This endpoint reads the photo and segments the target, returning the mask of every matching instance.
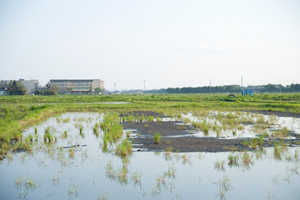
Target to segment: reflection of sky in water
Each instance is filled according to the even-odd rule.
[[[248,167],[242,165],[229,167],[228,162],[228,153],[201,153],[199,159],[199,153],[178,154],[177,158],[172,154],[172,159],[166,159],[164,153],[157,154],[150,152],[135,152],[129,157],[128,172],[128,184],[122,184],[116,179],[109,178],[106,173],[107,162],[111,160],[113,169],[117,175],[122,166],[122,159],[111,153],[103,153],[101,145],[102,141],[101,135],[97,138],[93,133],[92,128],[96,122],[101,123],[102,115],[95,113],[65,113],[58,118],[71,118],[69,123],[56,122],[56,116],[37,125],[41,144],[45,128],[50,125],[54,134],[58,137],[67,129],[69,137],[63,141],[60,137],[53,150],[48,153],[40,150],[31,154],[27,153],[13,154],[13,160],[4,159],[0,165],[0,199],[15,199],[26,190],[24,185],[17,187],[14,183],[18,176],[32,178],[38,183],[34,189],[28,188],[26,199],[67,199],[69,190],[78,188],[78,199],[96,199],[107,193],[110,199],[154,199],[156,195],[161,199],[218,199],[219,187],[217,183],[227,175],[231,180],[230,188],[226,193],[227,199],[267,199],[269,195],[278,199],[299,199],[300,176],[293,169],[300,173],[300,162],[295,162],[294,155],[295,148],[291,149],[281,161],[273,158],[273,148],[266,148],[266,153],[261,159],[257,160],[254,153],[248,153],[254,155],[253,164]],[[75,145],[76,143],[87,147],[77,148],[73,159],[68,159],[68,149],[63,149],[66,159],[58,160],[59,147]],[[173,165],[175,172],[175,178],[166,176],[165,183],[157,185],[157,178],[163,175]],[[131,174],[137,171],[142,174],[141,179],[141,184],[135,184]],[[225,161],[224,167],[225,171],[214,169],[216,160]],[[83,125],[84,139],[79,134],[79,128],[74,127],[76,123]],[[26,129],[25,134],[34,133],[34,127]],[[59,182],[54,184],[51,180],[53,176],[59,177]],[[182,155],[186,155],[188,159],[187,163],[183,163]],[[84,117],[84,122],[74,121],[74,118],[78,119]],[[285,161],[288,154],[291,158],[291,162]],[[69,199],[76,199],[75,192]],[[87,157],[83,154],[87,150]]]
[[[279,130],[283,128],[283,127],[287,127],[288,129],[289,130],[297,134],[300,134],[300,120],[299,118],[287,117],[280,117],[274,116],[277,120],[275,124],[276,125],[271,125],[271,127],[266,129],[269,133],[273,130]],[[251,130],[253,126],[254,125],[248,124],[250,125],[243,125],[245,129],[243,130],[236,130],[236,135],[234,136],[233,134],[233,130],[221,130],[220,133],[219,137],[222,138],[230,139],[241,138],[253,138],[255,137],[259,134]],[[190,111],[190,113],[182,115],[183,119],[186,118],[190,119],[193,122],[202,122],[206,119],[206,122],[214,124],[216,122],[221,127],[221,123],[217,120],[216,121],[215,116],[219,113],[217,112],[210,112],[208,118],[204,117],[199,117],[195,116]],[[210,129],[208,134],[205,136],[203,132],[201,131],[190,131],[193,133],[193,137],[213,137],[217,137],[217,132]],[[260,114],[256,116],[263,116],[265,120],[269,120],[269,116],[267,115],[262,115]],[[249,115],[244,112],[240,112],[242,113],[241,118],[249,116]],[[257,119],[255,114],[252,114],[252,118],[255,122]],[[221,112],[222,114],[226,115],[230,112]],[[293,137],[289,136],[288,139],[292,139],[296,137]],[[236,112],[232,112],[233,115]]]

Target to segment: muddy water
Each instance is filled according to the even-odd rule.
[[[289,148],[282,154],[281,159],[273,157],[274,148],[266,148],[264,153],[260,156],[255,153],[248,153],[253,157],[250,164],[244,164],[240,158],[237,165],[228,165],[228,156],[232,153],[172,153],[168,155],[164,153],[142,152],[134,152],[127,160],[116,156],[113,151],[114,146],[109,146],[108,152],[102,152],[102,131],[98,137],[94,135],[92,128],[95,124],[101,122],[103,115],[96,113],[67,113],[57,118],[51,118],[37,126],[39,138],[32,153],[26,152],[11,154],[11,158],[4,159],[0,165],[0,199],[97,199],[105,197],[109,199],[200,199],[299,199],[300,193],[299,189],[300,181],[300,158],[295,158],[295,151],[300,152],[300,147]],[[57,138],[57,142],[47,148],[43,141],[44,130],[50,125],[50,130]],[[76,146],[73,159],[69,157],[69,146]],[[34,132],[34,126],[25,131],[24,136]],[[79,125],[83,126],[84,138],[79,133]],[[61,136],[67,129],[68,137],[63,139]],[[135,179],[132,175],[140,175],[140,181]],[[220,164],[224,161],[223,168],[217,165],[217,160]],[[61,120],[71,118],[68,123]],[[236,153],[233,155],[242,155],[242,153]]]

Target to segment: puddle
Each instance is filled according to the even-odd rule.
[[[134,145],[133,154],[126,159],[115,155],[113,150],[115,146],[108,146],[107,152],[102,149],[102,137],[103,133],[99,127],[99,137],[94,134],[93,129],[96,123],[100,124],[103,119],[103,114],[95,113],[67,113],[57,117],[51,118],[24,131],[25,136],[34,133],[36,126],[38,131],[38,142],[34,145],[32,153],[26,152],[9,154],[0,164],[0,199],[105,199],[196,199],[200,198],[206,199],[299,199],[300,171],[300,147],[288,148],[279,157],[274,155],[274,148],[264,148],[265,153],[249,152],[245,157],[245,153],[234,153],[233,156],[238,155],[237,164],[230,163],[228,157],[233,153],[164,153],[142,152],[148,149],[139,149],[138,145]],[[43,140],[45,129],[50,125],[50,131],[57,138],[57,142],[48,147]],[[289,128],[293,127],[297,130],[300,123],[292,118],[279,118],[276,127],[283,123]],[[235,137],[247,136],[247,133],[240,134]],[[248,155],[250,162],[243,162]],[[209,133],[209,137],[215,137],[213,133]],[[80,126],[82,126],[82,135],[80,135]],[[67,137],[62,136],[67,130]],[[74,151],[73,158],[69,156]]]

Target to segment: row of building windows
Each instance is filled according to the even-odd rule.
[[[53,84],[93,84],[93,82],[50,82]]]

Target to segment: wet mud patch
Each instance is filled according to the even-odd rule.
[[[121,123],[124,129],[134,129],[133,133],[137,133],[137,137],[132,138],[132,144],[137,145],[139,149],[138,151],[163,151],[168,148],[172,147],[172,151],[187,152],[223,152],[232,151],[255,150],[248,146],[244,146],[243,143],[245,139],[227,139],[203,137],[194,137],[192,133],[196,129],[192,126],[181,124],[180,125],[181,121],[171,121],[167,122],[127,122]],[[154,138],[153,137],[156,132],[160,133],[162,137],[160,140],[159,144],[155,144]],[[270,145],[267,141],[265,141],[262,147],[269,147]],[[251,139],[246,139],[250,143]],[[272,141],[270,146],[274,146]]]
[[[155,144],[153,138],[138,138],[134,139],[133,144],[139,144],[139,148],[143,148],[149,151],[162,151],[168,148],[172,147],[172,151],[187,152],[220,152],[233,151],[254,150],[242,145],[243,141],[242,139],[229,139],[231,140],[225,139],[209,138],[187,137],[174,137],[172,138],[162,138],[159,144]],[[264,145],[267,146],[267,144]]]
[[[190,134],[190,132],[194,130],[193,126],[181,125],[177,124],[179,123],[183,123],[180,121],[176,121],[166,122],[160,121],[162,122],[125,122],[120,124],[122,124],[124,129],[136,129],[138,134],[142,136],[150,136],[152,137],[155,132],[159,132],[162,136],[168,136],[185,135]]]

